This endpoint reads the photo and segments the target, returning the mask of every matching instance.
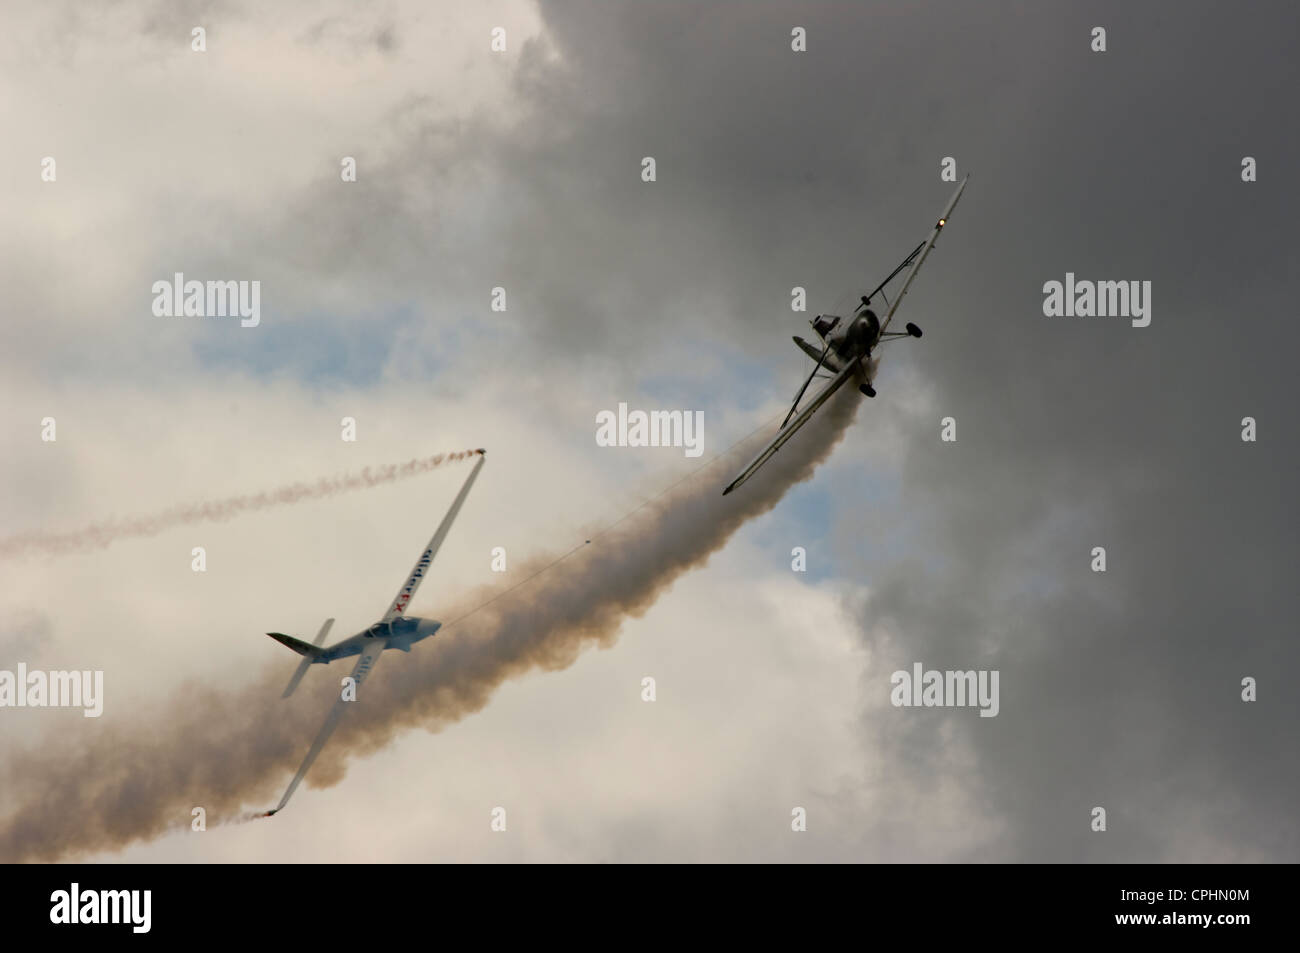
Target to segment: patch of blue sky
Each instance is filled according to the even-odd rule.
[[[757,520],[746,530],[751,536],[750,543],[771,556],[773,567],[790,569],[794,559],[793,550],[796,546],[804,548],[807,554],[805,579],[812,584],[836,577],[835,565],[838,561],[819,557],[826,555],[833,529],[834,501],[824,482],[816,479],[793,488],[770,514]]]
[[[655,409],[707,409],[721,404],[748,409],[765,402],[782,384],[770,365],[731,349],[724,349],[710,357],[708,361],[677,365],[673,369],[638,377],[637,388]],[[796,385],[790,385],[791,396]]]
[[[202,369],[237,370],[259,379],[289,378],[311,387],[340,386],[365,389],[378,385],[396,342],[416,320],[414,308],[399,307],[355,319],[320,312],[288,317],[263,313],[258,327],[244,328],[229,320],[208,320],[196,322],[193,345],[194,354]]]
[[[870,578],[862,578],[864,567],[869,576],[873,567],[887,567],[914,552],[918,541],[907,525],[892,517],[902,493],[897,473],[892,467],[866,473],[852,472],[833,457],[819,468],[812,480],[795,486],[774,510],[747,528],[752,543],[773,553],[773,558],[790,565],[793,546],[803,546],[807,552],[806,578],[812,583],[842,578],[869,583]],[[862,519],[864,511],[874,511],[878,518]],[[851,431],[846,439],[853,440],[855,435]]]

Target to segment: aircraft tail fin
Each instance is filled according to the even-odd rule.
[[[310,644],[296,638],[280,633],[267,633],[268,636],[296,652],[304,657],[291,678],[283,693],[281,698],[288,698],[295,690],[309,667],[323,652],[321,645],[334,621],[332,617],[326,621],[318,633],[314,643]]]

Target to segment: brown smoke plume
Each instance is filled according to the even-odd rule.
[[[306,781],[309,786],[331,786],[344,776],[349,759],[384,746],[401,732],[418,726],[434,732],[485,707],[500,684],[533,670],[559,670],[571,665],[584,648],[613,643],[625,619],[642,615],[681,574],[705,563],[746,521],[773,508],[791,486],[809,478],[843,436],[856,411],[858,396],[847,387],[738,492],[723,498],[721,488],[755,448],[754,442],[703,470],[528,583],[421,644],[409,655],[381,659],[354,709],[347,713]],[[0,861],[43,861],[123,847],[189,826],[193,807],[203,806],[211,823],[247,820],[249,807],[271,807],[300,762],[338,692],[338,679],[312,678],[290,702],[278,698],[291,663],[283,659],[242,690],[230,691],[203,684],[185,686],[162,710],[139,713],[132,726],[105,726],[90,739],[82,731],[8,758],[0,768]],[[462,610],[483,603],[490,590],[465,598]],[[287,811],[311,809],[301,791]],[[553,561],[547,556],[520,570],[524,575]]]
[[[29,555],[60,555],[75,551],[104,548],[120,539],[152,536],[178,526],[208,521],[224,521],[246,513],[309,500],[317,500],[347,492],[391,483],[425,473],[444,463],[466,459],[476,453],[472,449],[410,460],[402,464],[387,464],[373,470],[368,466],[359,473],[320,478],[314,483],[298,482],[260,493],[235,496],[216,501],[179,505],[155,514],[97,523],[77,530],[59,533],[36,531],[21,533],[0,539],[0,560]]]

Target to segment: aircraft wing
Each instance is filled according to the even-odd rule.
[[[857,370],[860,363],[860,358],[849,362],[816,396],[797,416],[781,429],[777,435],[723,491],[723,495],[727,495],[745,482],[799,430],[813,415]]]
[[[917,258],[916,258],[904,283],[881,324],[880,333],[884,333],[928,255],[961,196],[970,178],[969,173],[961,182],[944,211],[940,216]]]
[[[345,700],[340,691],[340,697],[331,709],[323,725],[296,774],[290,783],[279,803],[267,816],[273,815],[283,809],[333,733],[340,719],[352,701]],[[351,676],[354,680],[357,691],[355,697],[359,698],[359,688],[371,671],[387,644],[386,639],[376,639],[360,656]]]
[[[478,450],[480,457],[427,546],[422,552],[399,592],[382,617],[381,622],[389,622],[402,615],[425,575],[433,559],[446,536],[485,460],[484,451]]]

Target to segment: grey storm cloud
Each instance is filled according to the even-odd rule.
[[[618,6],[560,3],[543,6],[565,71],[528,91],[539,132],[518,151],[539,204],[517,230],[538,240],[511,246],[520,270],[530,261],[549,301],[542,326],[549,341],[576,338],[617,351],[631,338],[705,327],[763,358],[787,348],[789,286],[808,285],[814,310],[884,274],[918,238],[950,187],[937,180],[942,157],[976,176],[905,312],[931,333],[901,358],[933,388],[939,414],[957,419],[958,441],[941,443],[937,418],[905,440],[901,500],[862,522],[908,532],[910,558],[884,560],[863,543],[842,543],[837,572],[871,586],[857,613],[885,662],[863,691],[887,693],[888,671],[919,661],[937,668],[1000,668],[1003,712],[994,720],[894,709],[866,721],[863,735],[890,752],[897,803],[947,777],[971,791],[1003,831],[984,856],[1014,860],[1296,860],[1300,706],[1286,679],[1300,661],[1294,635],[1296,403],[1292,301],[1294,187],[1285,171],[1298,142],[1290,114],[1297,73],[1288,47],[1299,17],[1285,5],[1164,7],[966,4]],[[1045,318],[1042,285],[1069,271],[1083,278],[1153,282],[1153,324],[1141,329],[1120,318]],[[942,756],[941,725],[967,744],[974,760],[958,773]],[[593,236],[586,283],[564,284],[583,237]],[[649,187],[630,181],[643,154],[657,157],[660,181]],[[641,321],[593,305],[589,288],[605,288]],[[674,307],[691,296],[732,305],[709,315]],[[870,414],[890,413],[888,360]],[[791,26],[807,28],[809,53],[789,52]],[[1088,830],[1093,806],[1108,809],[1109,833]],[[881,830],[864,823],[860,856],[871,856]],[[1241,678],[1260,679],[1259,702],[1241,701]],[[1108,29],[1108,52],[1090,51],[1092,26]],[[1241,159],[1258,159],[1259,182],[1241,182]],[[1108,572],[1090,571],[1092,547],[1107,548]],[[1259,442],[1239,439],[1245,416],[1259,420]]]

